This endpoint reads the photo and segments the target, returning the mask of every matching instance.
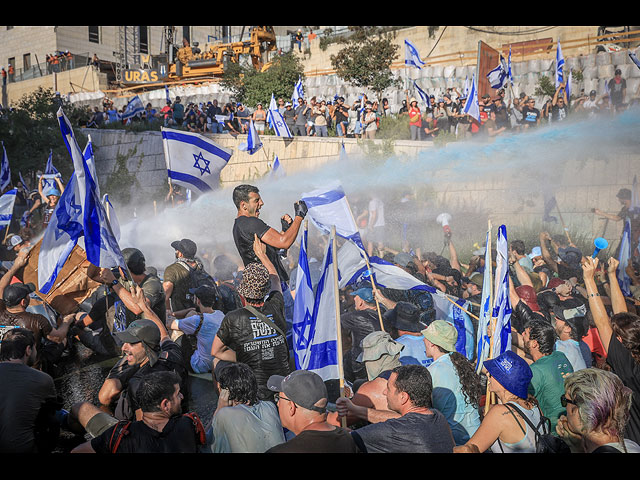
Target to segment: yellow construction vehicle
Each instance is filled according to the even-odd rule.
[[[276,53],[276,36],[272,26],[252,26],[250,34],[250,39],[246,41],[240,41],[222,44],[207,45],[202,51],[196,41],[193,46],[186,44],[177,50],[175,63],[169,64],[168,79],[179,80],[201,78],[222,77],[229,62],[238,63],[250,62],[254,68],[260,71],[266,70],[271,65],[270,54]]]

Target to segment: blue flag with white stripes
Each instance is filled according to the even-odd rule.
[[[414,44],[407,39],[406,38],[404,42],[405,46],[405,65],[409,66],[413,66],[419,69],[426,64],[421,59],[417,49]]]
[[[293,330],[293,348],[295,357],[296,369],[314,371],[324,380],[339,379],[336,311],[335,304],[335,289],[333,240],[330,236],[323,262],[322,273],[316,286],[312,284],[307,253],[308,242],[306,229],[301,234],[301,243],[296,280],[296,293],[294,301]]]
[[[197,192],[203,194],[217,189],[220,184],[220,172],[227,164],[232,155],[232,151],[218,145],[208,137],[195,133],[165,128],[163,126],[162,131],[163,143],[168,176],[172,183]]]
[[[13,214],[13,210],[15,203],[17,189],[13,189],[8,191],[0,197],[0,230],[5,229],[3,228],[9,226],[11,222]]]

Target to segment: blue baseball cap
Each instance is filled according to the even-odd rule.
[[[55,196],[60,197],[61,195],[60,191],[59,190],[55,188],[52,188],[47,191],[46,196]]]
[[[512,351],[508,350],[502,354],[495,358],[484,361],[483,365],[492,377],[493,377],[508,391],[521,398],[526,399],[528,395],[528,388],[533,375],[530,367],[525,360]]]
[[[358,296],[363,300],[368,303],[370,303],[374,301],[372,288],[364,287],[362,287],[355,291],[350,294],[352,296]]]

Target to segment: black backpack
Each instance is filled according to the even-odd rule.
[[[551,425],[549,418],[542,415],[540,411],[540,422],[537,427],[531,421],[517,406],[512,403],[506,403],[504,404],[516,420],[525,435],[526,435],[526,431],[521,426],[511,407],[513,407],[535,432],[536,440],[536,453],[571,453],[569,446],[560,438],[550,433]],[[542,427],[542,433],[540,433],[540,427]]]

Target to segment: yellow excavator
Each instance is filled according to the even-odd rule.
[[[179,80],[201,78],[222,77],[229,62],[237,63],[250,62],[256,70],[265,71],[271,64],[270,57],[276,50],[276,36],[272,26],[251,26],[250,40],[219,44],[212,44],[201,50],[197,42],[192,46],[185,41],[182,47],[178,49],[174,63],[169,65],[168,74],[168,79]]]

